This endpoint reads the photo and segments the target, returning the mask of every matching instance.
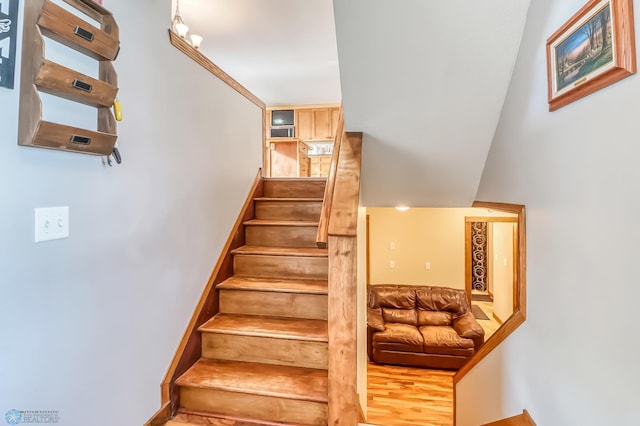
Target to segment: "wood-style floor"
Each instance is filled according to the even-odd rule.
[[[367,421],[370,424],[385,426],[453,426],[453,379],[454,371],[431,370],[407,367],[380,365],[369,363],[368,368],[368,398]]]

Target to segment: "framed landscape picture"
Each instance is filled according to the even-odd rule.
[[[635,37],[634,33],[632,0],[591,0],[573,16],[547,40],[546,47],[547,52],[548,94],[549,110],[553,111],[609,85],[636,72]]]

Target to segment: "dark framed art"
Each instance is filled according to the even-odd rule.
[[[16,60],[17,27],[18,23],[18,0],[0,0],[0,87],[14,89],[15,66]]]
[[[546,47],[547,59],[549,111],[553,111],[609,85],[636,72],[635,40],[633,18],[633,0],[590,0],[547,40]]]

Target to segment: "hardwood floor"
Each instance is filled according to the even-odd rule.
[[[501,324],[497,322],[493,314],[493,302],[489,302],[473,301],[472,303],[479,306],[482,310],[489,318],[488,320],[483,320],[477,319],[478,323],[482,326],[485,331],[485,341],[499,328]]]
[[[432,370],[407,367],[380,365],[369,363],[368,368],[368,398],[367,423],[384,426],[453,426],[453,379],[454,371]]]
[[[368,408],[367,418],[368,424],[384,426],[453,426],[453,379],[454,371],[432,370],[407,367],[380,365],[369,362],[368,369]],[[485,340],[489,338],[500,326],[493,316],[493,302],[486,302],[474,301],[488,316],[490,320],[477,320],[485,331]]]

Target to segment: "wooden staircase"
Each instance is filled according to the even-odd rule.
[[[317,248],[316,237],[324,192],[325,179],[264,179],[262,195],[253,199],[254,218],[244,221],[244,245],[232,250],[233,275],[217,285],[219,311],[197,329],[201,339],[201,358],[174,381],[179,395],[178,415],[164,424],[175,426],[208,424],[241,425],[326,425],[328,421],[328,356],[327,297],[328,257],[327,250]]]

